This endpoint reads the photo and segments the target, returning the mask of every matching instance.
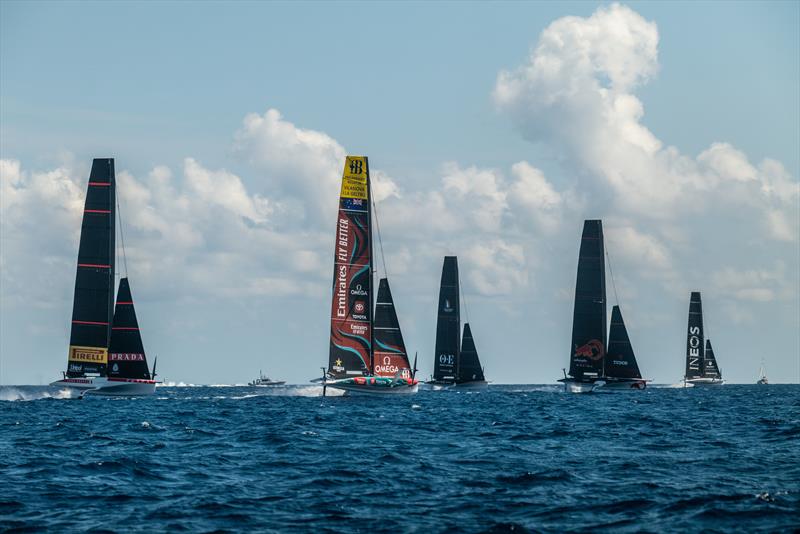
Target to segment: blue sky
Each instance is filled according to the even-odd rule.
[[[243,382],[261,368],[298,383],[315,374],[326,358],[333,200],[329,195],[342,151],[367,154],[385,189],[380,208],[392,285],[409,346],[426,363],[433,349],[436,287],[444,253],[459,254],[476,341],[490,378],[500,382],[550,382],[566,363],[578,238],[583,218],[603,217],[624,315],[644,373],[662,383],[679,379],[689,290],[703,290],[710,331],[723,373],[733,381],[752,381],[762,355],[776,380],[800,380],[797,177],[800,173],[800,8],[797,3],[629,3],[624,7],[590,3],[35,3],[0,3],[0,154],[4,162],[0,294],[0,382],[35,383],[48,381],[64,367],[81,197],[92,156],[116,156],[132,281],[148,352],[162,355],[159,365],[168,379],[196,382]],[[567,65],[550,79],[531,66],[532,56]],[[572,43],[566,50],[534,49],[552,38]],[[42,210],[37,225],[30,224],[27,209]]]

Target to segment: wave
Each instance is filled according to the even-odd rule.
[[[73,399],[79,397],[79,392],[70,388],[58,389],[48,386],[0,386],[0,401],[29,401],[45,399]]]

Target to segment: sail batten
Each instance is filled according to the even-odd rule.
[[[578,380],[599,377],[603,371],[603,362],[606,349],[606,296],[602,220],[585,220],[583,229],[577,271],[571,344],[569,375]]]
[[[367,157],[361,156],[347,156],[343,172],[338,211],[334,252],[334,268],[332,290],[331,327],[328,374],[336,379],[372,371],[373,318],[372,253],[370,181]]]
[[[93,160],[85,201],[77,263],[67,371],[67,377],[81,377],[87,373],[105,375],[108,362],[108,350],[111,331],[109,327],[113,319],[115,247],[115,177],[114,160],[110,158],[99,158]]]
[[[457,256],[445,256],[442,271],[440,286],[435,347],[434,373],[432,378],[436,381],[451,380],[457,376],[457,366],[460,350],[460,307],[459,278]]]

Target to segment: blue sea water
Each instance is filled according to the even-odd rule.
[[[427,392],[396,398],[320,397],[318,386],[292,386],[273,389],[237,387],[162,387],[153,397],[136,399],[88,398],[77,401],[46,387],[0,387],[0,462],[0,531],[106,531],[443,532],[608,530],[613,531],[790,531],[800,528],[800,385],[728,386],[708,389],[650,388],[643,392],[570,395],[553,386],[493,386],[481,393]]]

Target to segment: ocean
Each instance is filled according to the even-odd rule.
[[[594,530],[618,532],[661,531],[779,532],[800,529],[800,385],[730,385],[707,389],[649,388],[643,392],[568,395],[555,386],[497,386],[475,393],[421,391],[418,395],[393,398],[321,397],[318,385],[274,388],[222,387],[160,387],[154,397],[133,399],[91,398],[76,400],[50,387],[0,387],[0,532],[183,532],[552,532]]]

